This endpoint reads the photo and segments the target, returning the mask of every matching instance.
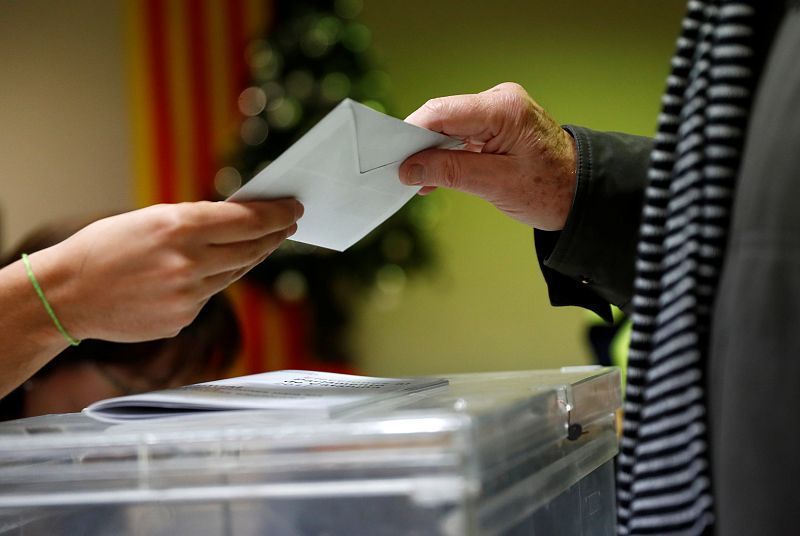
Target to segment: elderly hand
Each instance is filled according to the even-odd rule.
[[[424,195],[439,186],[458,190],[479,196],[510,216],[528,225],[545,230],[559,230],[563,228],[572,204],[575,189],[576,151],[573,139],[518,84],[504,83],[482,93],[432,99],[408,117],[407,122],[464,140],[467,150],[460,151],[435,149],[423,151],[408,158],[400,167],[400,179],[406,184],[424,186],[420,193]]]
[[[75,338],[93,338],[124,342],[138,341],[174,336],[194,319],[209,297],[226,287],[268,256],[289,236],[296,231],[296,222],[302,214],[302,205],[294,199],[244,203],[222,202],[201,202],[153,206],[97,221],[59,244],[30,255],[32,266],[48,298],[68,332]]]

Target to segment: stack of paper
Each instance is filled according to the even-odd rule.
[[[380,378],[308,371],[287,370],[252,375],[191,385],[179,388],[107,399],[91,405],[83,411],[95,419],[107,422],[124,422],[166,418],[203,412],[230,410],[266,410],[290,414],[309,414],[329,416],[373,402],[410,394],[446,385],[448,380],[432,378]]]

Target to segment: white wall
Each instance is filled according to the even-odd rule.
[[[64,1],[60,0],[0,0],[0,225],[3,250],[7,250],[25,233],[40,224],[59,217],[96,211],[129,208],[132,202],[131,171],[128,146],[129,127],[125,73],[122,9],[121,2],[101,0]]]

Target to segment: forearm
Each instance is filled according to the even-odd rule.
[[[34,276],[64,329],[74,339],[99,339],[120,342],[135,342],[171,337],[193,321],[210,296],[220,291],[264,259],[298,228],[296,223],[303,213],[302,205],[291,199],[249,203],[201,202],[153,206],[96,221],[58,244],[30,255],[29,260]],[[0,396],[7,394],[67,347],[69,343],[56,326],[31,282],[20,260],[0,270],[0,330],[6,342],[0,354]]]
[[[68,342],[58,331],[32,286],[22,262],[17,261],[0,270],[0,301],[3,305],[0,311],[0,329],[5,343],[0,354],[0,397],[4,396],[26,380],[49,361],[68,346]],[[64,274],[59,274],[57,268],[51,264],[52,252],[44,251],[30,255],[30,261],[42,288],[49,300],[64,295]],[[58,315],[58,301],[53,301],[52,305]]]

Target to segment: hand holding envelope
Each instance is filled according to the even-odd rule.
[[[420,187],[403,185],[398,179],[399,165],[410,155],[429,148],[460,148],[462,141],[406,123],[350,100],[346,99],[285,152],[229,198],[229,202],[294,197],[304,205],[305,211],[292,240],[342,251],[353,245],[398,210],[418,192]]]

